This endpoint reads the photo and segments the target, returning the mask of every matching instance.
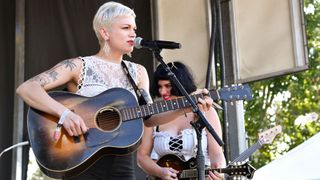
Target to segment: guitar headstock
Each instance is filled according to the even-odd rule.
[[[229,176],[234,177],[232,178],[244,176],[250,179],[252,179],[254,173],[256,169],[251,165],[250,166],[249,161],[245,162],[239,162],[227,165],[227,169],[230,169],[230,171],[226,172]]]
[[[259,141],[263,144],[271,144],[277,134],[281,133],[282,129],[283,128],[279,125],[276,126],[265,131],[261,133],[259,133]]]
[[[254,97],[252,97],[252,93],[251,89],[248,84],[244,85],[237,85],[227,86],[223,88],[219,89],[219,95],[221,100],[228,101],[245,100],[250,100]]]

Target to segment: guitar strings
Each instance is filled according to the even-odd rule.
[[[98,114],[97,119],[96,121],[98,126],[104,130],[111,130],[115,128],[119,125],[120,121],[119,114],[114,112],[108,111],[110,113],[105,113],[105,112]]]

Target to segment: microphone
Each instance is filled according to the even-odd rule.
[[[155,40],[153,41],[149,40],[145,40],[140,37],[136,37],[134,41],[134,47],[138,49],[143,48],[148,48],[155,49],[153,48],[166,49],[177,49],[181,48],[181,47],[180,43],[173,42],[171,41],[167,41]]]

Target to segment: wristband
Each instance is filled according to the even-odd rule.
[[[58,120],[58,125],[62,125],[64,122],[66,117],[71,111],[69,109],[65,109],[61,115],[59,121]]]

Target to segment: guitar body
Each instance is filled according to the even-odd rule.
[[[191,158],[191,159],[187,161],[183,161],[180,157],[177,156],[172,154],[168,154],[160,158],[157,162],[158,165],[162,167],[170,167],[176,170],[180,171],[188,169],[193,169],[197,167],[196,160],[195,158]]]
[[[86,134],[76,137],[72,137],[61,127],[61,135],[58,141],[54,141],[53,136],[59,118],[57,118],[32,108],[29,109],[27,122],[29,135],[31,146],[41,170],[47,175],[54,178],[68,178],[79,174],[88,168],[103,155],[110,154],[127,154],[133,152],[139,146],[143,131],[143,122],[141,118],[127,120],[123,121],[120,109],[128,107],[133,107],[138,105],[136,99],[131,92],[120,88],[113,88],[93,97],[86,97],[66,92],[52,92],[48,94],[53,98],[63,104],[72,111],[81,116],[89,129]]]
[[[160,158],[157,162],[158,165],[162,167],[170,167],[180,172],[177,175],[177,177],[180,177],[180,175],[182,171],[188,169],[192,169],[196,168],[196,162],[195,158],[191,158],[190,160],[186,161],[184,161],[177,156],[172,154],[168,154]],[[151,179],[160,180],[162,179],[158,177],[154,177]]]

